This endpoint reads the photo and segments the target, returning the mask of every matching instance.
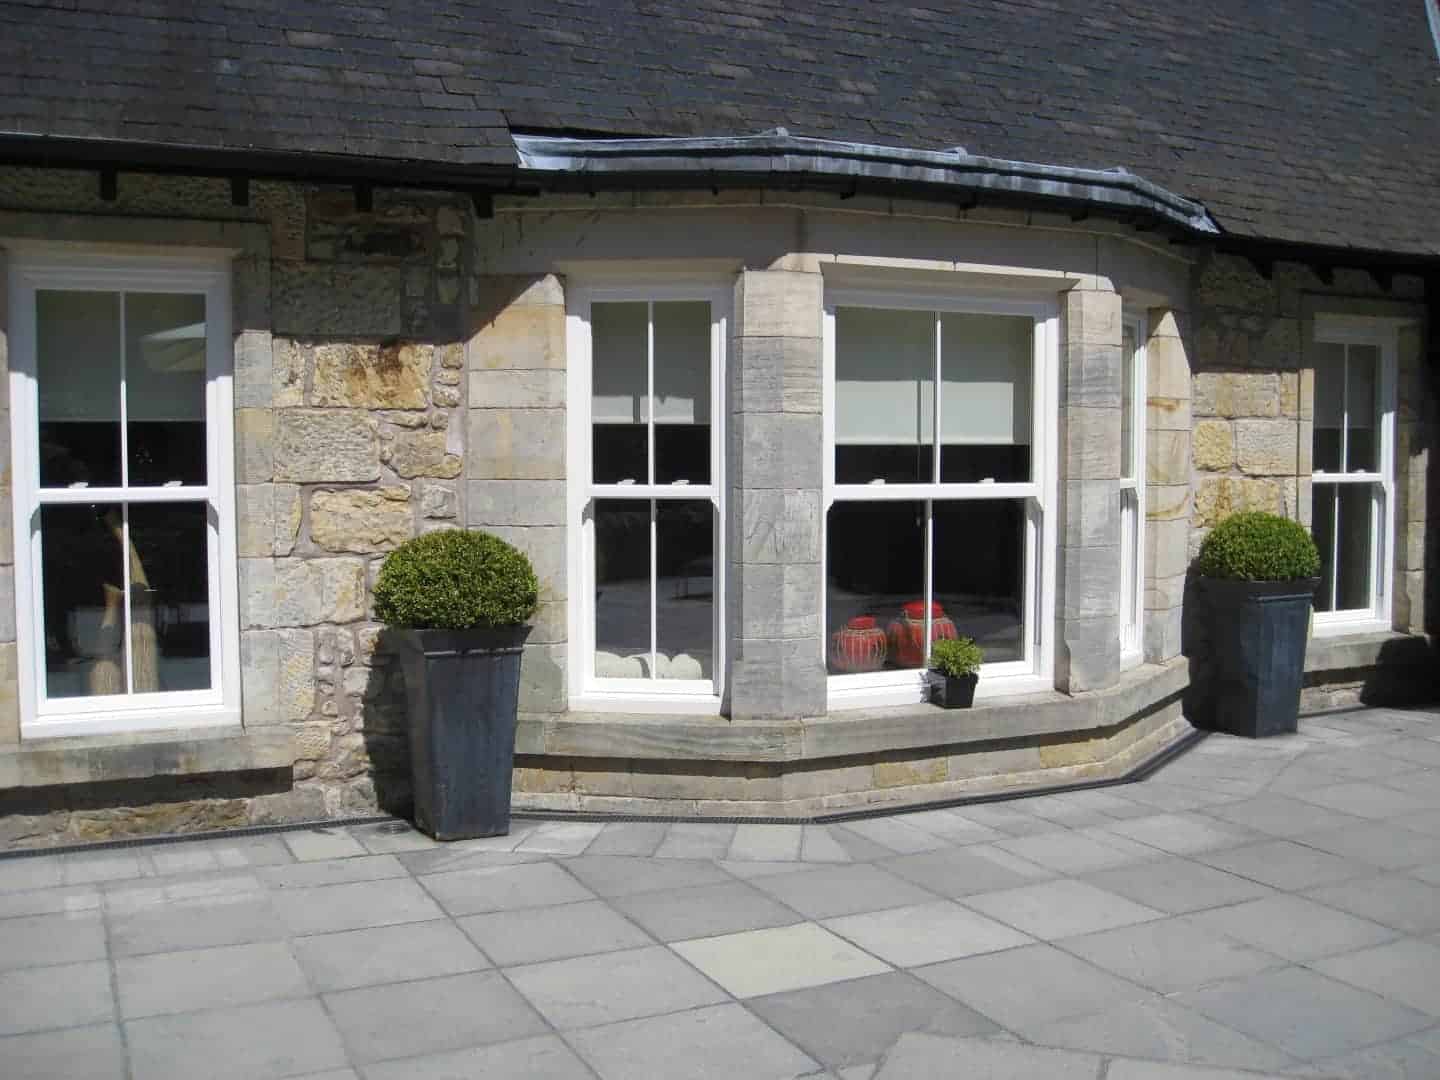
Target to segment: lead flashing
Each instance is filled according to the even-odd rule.
[[[1175,194],[1121,168],[1099,170],[1010,160],[970,154],[963,148],[935,151],[791,136],[782,128],[758,135],[738,137],[590,139],[528,135],[513,136],[522,174],[539,179],[545,175],[615,179],[693,176],[697,179],[788,177],[806,176],[919,185],[1088,205],[1114,213],[1142,213],[1157,216],[1193,232],[1217,236],[1220,230],[1202,204]]]

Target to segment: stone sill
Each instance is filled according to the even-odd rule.
[[[74,784],[291,768],[295,759],[289,728],[264,728],[248,730],[232,727],[116,735],[38,739],[0,749],[0,790]]]
[[[948,711],[926,704],[842,711],[828,716],[785,721],[737,722],[718,716],[598,714],[593,713],[521,714],[517,731],[516,754],[584,758],[774,762],[810,760],[1053,735],[1116,726],[1180,694],[1188,684],[1188,661],[1183,657],[1158,665],[1145,665],[1123,672],[1116,687],[1072,696],[1052,692],[981,703],[968,710]]]
[[[1336,671],[1345,671],[1383,666],[1411,666],[1428,665],[1435,660],[1433,640],[1426,635],[1401,633],[1391,631],[1317,637],[1312,637],[1307,646],[1304,671],[1308,675]]]

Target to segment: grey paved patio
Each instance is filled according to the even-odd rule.
[[[1379,1078],[1440,1078],[1440,714],[1375,710],[1307,720],[1300,736],[1254,743],[1214,736],[1143,784],[823,826],[520,822],[509,837],[439,846],[412,832],[371,825],[0,861],[0,1077],[88,1078],[553,1078],[971,1078],[1195,1080],[1284,1075]]]

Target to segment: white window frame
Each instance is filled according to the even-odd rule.
[[[1145,426],[1148,411],[1146,363],[1147,323],[1143,314],[1126,314],[1124,324],[1131,331],[1136,345],[1131,374],[1130,401],[1131,475],[1120,477],[1121,531],[1121,666],[1126,669],[1144,663],[1145,534],[1146,506],[1145,479],[1146,475]],[[1122,356],[1122,378],[1125,360]]]
[[[727,358],[734,283],[717,281],[714,276],[671,272],[660,281],[653,277],[623,278],[570,285],[567,289],[567,560],[571,587],[568,606],[569,708],[579,711],[618,711],[712,715],[720,713],[727,667],[726,630],[726,436],[728,431]],[[709,484],[592,484],[592,365],[591,306],[597,302],[704,301],[711,305],[711,479]],[[714,512],[713,569],[714,651],[712,680],[606,678],[595,676],[595,534],[593,516],[586,510],[595,499],[710,501]],[[653,516],[651,524],[651,577],[655,579],[656,537]],[[655,597],[652,589],[651,610],[652,646],[655,626]],[[653,332],[648,367],[653,380]]]
[[[157,730],[239,725],[241,716],[237,567],[235,539],[231,302],[230,279],[232,252],[208,250],[165,254],[111,253],[74,248],[58,248],[11,246],[9,260],[11,446],[14,481],[13,497],[18,673],[22,738],[120,734]],[[38,290],[185,293],[206,297],[206,484],[173,487],[101,487],[41,490],[39,483],[36,294]],[[39,527],[39,506],[105,502],[139,504],[202,502],[208,507],[208,543],[211,688],[200,690],[47,699]]]
[[[1364,484],[1372,487],[1370,535],[1371,539],[1371,605],[1365,608],[1313,613],[1313,628],[1317,637],[1390,630],[1395,522],[1395,456],[1398,331],[1409,320],[1318,314],[1314,318],[1314,340],[1318,343],[1377,347],[1380,359],[1377,381],[1378,471],[1337,473],[1313,470],[1311,477],[1312,521],[1316,485]],[[1348,376],[1342,394],[1342,447],[1348,427]],[[1332,567],[1338,552],[1333,548],[1330,556]],[[1338,529],[1334,542],[1338,547]]]
[[[821,661],[828,645],[828,515],[835,502],[1000,500],[1026,499],[1026,557],[1022,623],[1025,628],[1025,656],[1020,660],[983,664],[976,692],[977,699],[1053,689],[1053,627],[1055,591],[1056,510],[1059,305],[1057,297],[971,290],[965,292],[827,288],[823,308],[823,428],[821,606]],[[835,479],[836,359],[835,311],[842,306],[934,312],[937,328],[942,314],[1017,316],[1033,318],[1031,480],[1026,482],[854,484],[838,484]],[[827,675],[828,707],[842,709],[923,702],[928,699],[928,674],[922,669]],[[927,515],[925,526],[927,611],[933,582],[933,515]],[[942,393],[935,393],[934,431],[943,431],[939,412]],[[937,337],[937,388],[944,361]]]

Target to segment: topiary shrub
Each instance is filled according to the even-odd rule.
[[[970,637],[960,637],[955,639],[941,639],[932,643],[929,661],[929,667],[955,679],[977,673],[983,662],[983,649]]]
[[[535,612],[539,585],[528,558],[512,545],[488,533],[476,531],[441,530],[410,539],[386,556],[375,590],[377,618],[391,626],[420,629],[461,629],[514,626],[523,623]]]
[[[1252,511],[1237,513],[1225,519],[1209,532],[1202,543],[1196,565],[1197,573],[1210,578],[1257,581],[1286,581],[1316,577],[1320,570],[1320,556],[1310,533],[1296,521],[1266,512]]]

